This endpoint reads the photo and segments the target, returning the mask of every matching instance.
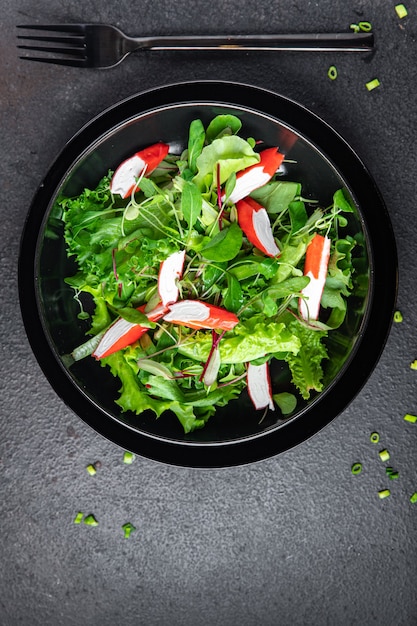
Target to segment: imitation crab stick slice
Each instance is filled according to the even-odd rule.
[[[249,195],[251,192],[267,183],[279,168],[285,156],[280,153],[276,147],[263,150],[259,154],[260,158],[259,162],[239,172],[236,177],[236,183],[234,188],[228,199],[231,204],[235,203]],[[225,199],[225,193],[222,197],[222,203]]]
[[[118,194],[124,198],[129,197],[137,185],[137,180],[140,175],[144,173],[148,174],[154,170],[168,154],[169,148],[167,144],[161,142],[152,145],[136,153],[131,157],[122,162],[115,171],[111,180],[110,189],[113,194]]]
[[[272,395],[270,377],[269,365],[266,361],[263,365],[255,365],[251,363],[248,363],[247,370],[247,378],[248,392],[253,404],[256,409],[263,409],[267,407],[272,410],[275,410]]]
[[[316,233],[307,247],[304,270],[304,275],[309,277],[310,281],[306,287],[301,292],[303,297],[299,301],[299,310],[303,319],[308,320],[317,320],[319,315],[321,299],[326,279],[330,254],[330,239],[326,236]]]
[[[269,217],[265,208],[260,204],[250,197],[246,197],[245,199],[239,200],[236,204],[238,219],[238,223],[244,233],[250,242],[267,256],[274,257],[280,254],[280,250],[276,244],[274,239]]]
[[[148,327],[138,324],[130,322],[122,318],[118,318],[106,331],[92,355],[97,359],[104,358],[138,341],[149,329]],[[146,314],[150,321],[159,321],[166,311],[166,307],[158,306],[150,312]],[[146,304],[138,307],[138,311],[145,312]]]
[[[158,290],[162,305],[165,306],[175,302],[178,300],[179,290],[177,282],[182,275],[185,257],[185,250],[171,253],[171,255],[161,263],[158,278]]]
[[[162,318],[166,321],[179,325],[181,325],[195,329],[211,329],[232,330],[239,320],[235,314],[223,308],[212,305],[196,300],[182,300],[175,303],[169,307],[169,312]]]

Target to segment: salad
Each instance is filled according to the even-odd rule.
[[[204,426],[217,409],[247,392],[261,419],[266,410],[278,410],[285,416],[293,412],[298,404],[323,390],[323,367],[328,355],[326,344],[329,334],[341,325],[346,315],[346,302],[352,290],[353,250],[361,241],[346,233],[347,215],[355,210],[345,189],[335,191],[331,205],[323,208],[313,199],[304,199],[301,183],[282,179],[282,164],[286,157],[275,147],[263,143],[263,138],[243,138],[241,120],[233,115],[217,115],[206,127],[199,118],[191,122],[183,154],[171,154],[169,145],[160,142],[139,151],[104,176],[95,189],[86,189],[77,197],[58,197],[56,206],[62,216],[67,253],[76,261],[77,273],[66,278],[80,307],[79,318],[89,320],[86,341],[73,349],[72,360],[94,359],[120,380],[120,392],[115,401],[122,411],[153,411],[157,418],[166,411],[174,411],[186,434]],[[273,393],[270,368],[275,361],[288,371],[291,382],[288,389]]]

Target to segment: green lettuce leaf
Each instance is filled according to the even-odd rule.
[[[323,374],[322,361],[327,358],[327,350],[322,340],[327,336],[327,332],[313,330],[295,320],[289,323],[289,328],[300,341],[300,348],[296,353],[290,352],[286,355],[285,359],[289,366],[292,376],[292,381],[299,391],[303,399],[309,399],[312,391],[320,392],[323,388]]]
[[[297,353],[300,348],[300,340],[282,322],[268,321],[261,315],[240,323],[222,338],[219,345],[220,355],[222,364],[243,363],[261,358],[268,354],[293,352]],[[178,349],[180,353],[200,362],[205,362],[208,357],[212,343],[211,334],[203,332],[194,334],[192,339],[181,344]]]

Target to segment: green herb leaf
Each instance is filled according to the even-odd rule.
[[[202,197],[200,191],[194,183],[190,181],[186,181],[183,187],[181,198],[181,208],[184,218],[188,225],[189,229],[191,229],[201,214],[202,208]]]
[[[224,135],[229,135],[238,133],[242,126],[240,119],[233,115],[226,114],[216,116],[209,124],[206,131],[206,137],[208,142],[210,143],[216,139]]]
[[[227,276],[227,289],[225,293],[223,302],[226,309],[235,313],[239,310],[243,303],[243,294],[242,289],[239,282],[232,274],[228,273]]]
[[[197,160],[201,153],[205,142],[205,136],[206,138],[204,127],[200,119],[196,119],[191,122],[189,130],[188,153],[188,166],[190,171],[194,174],[197,170]]]
[[[236,223],[232,223],[229,227],[223,229],[216,235],[210,241],[201,251],[203,255],[206,259],[220,262],[225,261],[230,261],[236,257],[242,245],[243,239],[243,235],[241,229]]]

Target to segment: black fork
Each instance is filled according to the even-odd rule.
[[[31,43],[17,45],[22,50],[41,52],[40,56],[21,56],[27,60],[38,61],[78,67],[101,68],[113,67],[122,61],[127,55],[138,50],[241,50],[278,51],[282,50],[303,51],[341,51],[366,52],[372,50],[374,42],[373,33],[344,33],[237,35],[231,36],[178,36],[132,37],[126,35],[119,29],[113,26],[104,24],[69,24],[65,25],[19,25],[18,28],[38,31],[43,34],[18,35],[19,42],[26,41]]]

